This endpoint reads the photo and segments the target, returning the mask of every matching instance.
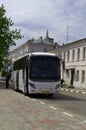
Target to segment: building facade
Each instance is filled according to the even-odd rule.
[[[62,78],[66,81],[65,82],[68,86],[72,86],[80,88],[86,88],[86,38],[84,39],[83,39],[67,44],[63,45],[62,48],[62,57],[63,63],[61,69],[61,74]]]
[[[58,46],[55,42],[54,44],[54,39],[49,37],[48,35],[48,31],[47,30],[46,37],[44,39],[41,37],[38,39],[37,40],[33,39],[29,40],[25,43],[15,49],[11,51],[10,52],[9,57],[12,61],[14,58],[14,60],[23,55],[26,53],[35,52],[50,52],[48,51],[52,50],[56,48],[56,46]]]
[[[47,30],[46,37],[44,39],[41,37],[37,40],[32,39],[27,41],[27,42],[22,45],[14,50],[10,52],[10,56],[9,56],[11,60],[16,59],[21,56],[25,54],[25,53],[34,52],[52,52],[57,54],[60,58],[61,60],[62,58],[61,67],[61,78],[63,78],[65,82],[66,85],[69,86],[73,86],[77,88],[86,88],[86,38],[72,42],[67,44],[63,44],[62,46],[57,45],[59,44],[54,43],[54,39],[49,37],[48,35],[48,31]]]
[[[69,88],[69,86],[72,87],[81,88],[85,88],[86,90],[86,38],[79,40],[66,44],[61,45],[63,46],[57,46],[59,47],[54,50],[50,51],[51,52],[52,52],[56,54],[60,57],[61,61],[61,79],[64,79],[65,83]]]

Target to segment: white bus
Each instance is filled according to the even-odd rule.
[[[13,70],[12,75],[15,86],[15,90],[22,90],[25,95],[30,94],[45,94],[52,95],[59,92],[61,88],[60,75],[60,61],[59,57],[55,54],[54,53],[42,52],[35,52],[33,53],[29,53],[24,56],[21,57],[14,61],[13,68]]]

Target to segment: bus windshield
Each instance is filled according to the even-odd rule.
[[[59,80],[60,78],[60,61],[58,57],[44,56],[33,56],[32,58],[31,56],[30,67],[30,78],[33,80],[45,79],[48,80]]]

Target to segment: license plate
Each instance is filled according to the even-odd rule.
[[[42,93],[49,93],[49,90],[42,90]]]

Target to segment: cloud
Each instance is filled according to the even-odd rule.
[[[67,26],[70,26],[68,30],[69,42],[80,39],[86,37],[86,33],[85,35],[86,29],[85,25],[86,21],[85,17],[86,7],[86,0],[47,0],[10,0],[4,1],[6,0],[1,0],[0,3],[1,5],[2,3],[5,5],[7,12],[6,11],[7,16],[11,17],[15,23],[14,26],[21,29],[23,34],[27,36],[28,33],[29,37],[33,36],[35,37],[37,37],[37,31],[39,28],[40,35],[45,35],[46,30],[49,30],[49,35],[55,39],[57,43],[58,41],[61,43],[66,42],[67,32]]]

